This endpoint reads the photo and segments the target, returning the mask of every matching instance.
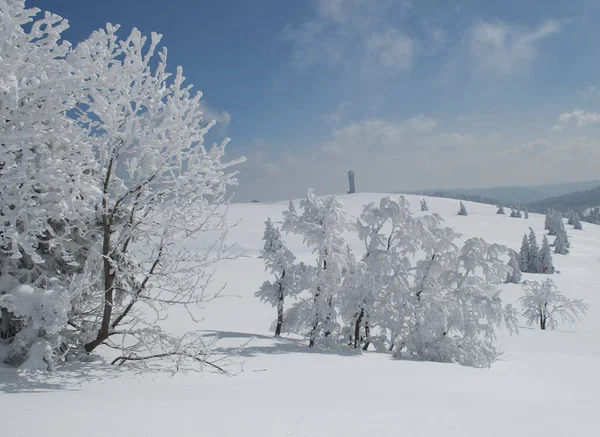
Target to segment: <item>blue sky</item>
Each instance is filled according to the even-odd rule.
[[[220,122],[211,135],[211,141],[230,135],[229,155],[245,155],[249,161],[240,168],[240,186],[236,190],[236,200],[272,200],[299,197],[311,186],[319,193],[345,192],[347,170],[354,169],[359,191],[382,191],[531,184],[597,179],[600,157],[600,2],[593,0],[464,1],[344,0],[248,0],[212,1],[105,0],[95,2],[71,0],[32,0],[27,4],[65,16],[72,26],[64,36],[75,43],[106,23],[121,24],[123,38],[133,26],[148,34],[153,30],[162,34],[172,68],[182,64],[187,79],[203,92],[207,115]]]

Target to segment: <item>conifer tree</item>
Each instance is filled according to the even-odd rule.
[[[518,218],[519,213],[518,212],[514,207],[512,207],[510,217],[513,218]]]
[[[533,273],[540,273],[541,269],[540,261],[539,256],[539,248],[535,232],[531,227],[528,239],[529,253],[528,272]]]
[[[524,214],[524,218],[527,219],[529,219],[529,213],[527,207],[525,206],[523,210]]]
[[[429,209],[425,198],[424,197],[421,201],[421,211],[425,212],[429,211]]]
[[[501,215],[505,215],[505,213],[504,208],[502,204],[501,203],[498,207],[497,213],[495,214]]]
[[[563,224],[563,226],[559,227],[556,233],[556,238],[554,242],[554,253],[561,254],[565,255],[569,253],[570,245],[566,231]],[[562,220],[561,223],[562,226]]]
[[[549,274],[553,274],[555,271],[553,264],[551,251],[549,243],[546,235],[544,235],[542,245],[540,251],[539,257],[540,265],[541,270],[540,273]]]
[[[296,213],[297,211],[294,203],[291,199],[289,202],[288,211],[292,213]]]
[[[530,257],[529,244],[528,239],[525,233],[523,236],[521,248],[519,254],[519,267],[522,272],[530,272],[529,268],[530,264]]]
[[[550,223],[551,219],[552,211],[551,209],[548,209],[545,216],[545,222],[544,229],[546,230],[550,230]]]
[[[522,218],[522,215],[521,208],[520,204],[517,204],[516,211],[517,209],[517,213],[516,218]]]
[[[582,226],[579,214],[575,213],[573,216],[573,226],[575,230],[582,230]]]
[[[465,206],[462,201],[460,201],[458,215],[465,216],[469,215],[468,214],[468,213]]]

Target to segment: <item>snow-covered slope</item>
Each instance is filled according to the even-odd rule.
[[[263,204],[235,204],[230,208],[230,219],[240,223],[231,230],[230,238],[245,254],[236,260],[223,262],[215,277],[215,286],[227,281],[226,296],[207,305],[204,319],[197,327],[182,314],[173,313],[166,322],[174,330],[201,329],[220,338],[217,346],[221,352],[233,352],[243,344],[229,370],[242,372],[235,376],[189,373],[143,372],[94,364],[74,367],[38,384],[33,377],[17,377],[15,369],[0,368],[0,435],[65,436],[64,425],[68,423],[69,435],[102,436],[364,436],[547,436],[596,435],[597,429],[595,414],[598,408],[600,356],[600,227],[584,223],[584,231],[568,229],[572,250],[568,256],[554,255],[554,262],[560,273],[552,278],[567,297],[583,298],[592,308],[579,324],[548,333],[522,326],[519,337],[500,332],[499,342],[506,353],[490,370],[480,370],[452,364],[396,361],[383,354],[346,355],[308,349],[303,342],[287,338],[273,340],[268,329],[275,316],[274,309],[260,302],[252,295],[267,277],[262,260],[258,258],[265,218],[278,222],[288,202]],[[498,216],[494,206],[464,202],[470,215],[458,217],[458,200],[427,198],[430,211],[444,216],[447,225],[468,237],[480,237],[518,250],[524,233],[530,226],[542,235],[544,217],[532,213],[529,220]],[[340,196],[350,214],[357,216],[365,203],[378,201],[383,195],[364,193]],[[314,258],[297,237],[286,236],[289,248],[305,262]],[[515,303],[522,292],[520,285],[502,285],[504,300]],[[420,196],[408,196],[414,210],[418,209]],[[539,279],[538,275],[524,274],[524,279]],[[354,241],[359,254],[362,248]]]

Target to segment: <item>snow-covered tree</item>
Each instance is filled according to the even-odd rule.
[[[323,198],[317,197],[312,189],[307,192],[307,197],[301,201],[300,206],[301,212],[284,211],[284,223],[281,230],[301,235],[306,245],[313,248],[317,255],[317,265],[313,277],[309,279],[310,298],[298,300],[290,310],[292,319],[297,331],[303,331],[307,336],[311,347],[320,342],[331,344],[340,336],[340,326],[338,322],[334,299],[339,296],[344,277],[344,270],[347,266],[346,251],[346,244],[342,233],[352,227],[348,221],[346,213],[341,202],[334,196]]]
[[[530,230],[528,238],[528,244],[529,246],[528,251],[529,255],[528,264],[528,268],[527,272],[532,273],[541,273],[540,250],[538,245],[535,231],[531,227]]]
[[[520,250],[519,255],[519,267],[522,272],[530,272],[530,264],[531,266],[530,257],[529,242],[526,234],[524,233]]]
[[[553,264],[551,251],[549,243],[546,235],[544,235],[542,245],[540,249],[539,259],[540,269],[539,273],[549,274],[553,274],[555,271]]]
[[[506,282],[509,283],[516,283],[514,284],[521,282],[522,274],[519,263],[519,254],[511,250],[509,255],[510,257],[508,264],[510,270],[507,274]]]
[[[510,269],[498,258],[508,250],[501,246],[488,244],[480,239],[469,239],[461,249],[454,242],[458,235],[444,226],[441,217],[436,215],[417,218],[413,217],[405,199],[401,197],[399,202],[384,198],[379,207],[367,205],[358,223],[359,235],[364,241],[368,251],[363,259],[369,266],[367,271],[375,288],[377,298],[370,318],[371,328],[380,333],[373,340],[376,345],[384,343],[385,349],[391,349],[397,358],[454,361],[473,366],[488,366],[498,355],[493,345],[494,331],[502,322],[514,328],[514,315],[511,307],[503,307],[494,284],[502,282]]]
[[[26,9],[23,0],[5,0],[0,2],[0,190],[2,194],[0,231],[0,360],[13,365],[22,365],[27,360],[27,367],[48,368],[68,350],[66,343],[70,334],[66,328],[76,291],[72,286],[72,276],[80,271],[93,234],[86,226],[95,219],[91,201],[98,198],[99,192],[93,188],[92,176],[96,169],[94,154],[87,137],[68,115],[83,84],[82,78],[65,60],[71,45],[61,39],[62,32],[68,28],[67,21],[54,14],[38,15],[39,9]],[[36,360],[34,356],[44,357],[43,361]]]
[[[317,268],[310,283],[310,296],[298,300],[286,313],[286,320],[297,320],[292,329],[300,333],[307,333],[311,346],[319,343],[365,349],[372,345],[379,350],[392,352],[395,357],[407,359],[421,359],[459,363],[472,366],[488,366],[496,359],[497,351],[494,346],[495,331],[501,324],[513,329],[516,325],[513,307],[503,305],[496,284],[502,283],[511,269],[502,260],[508,249],[476,238],[467,240],[461,248],[454,244],[459,235],[443,225],[441,217],[434,215],[414,217],[404,196],[397,200],[387,197],[376,204],[366,204],[355,228],[367,251],[359,261],[344,242],[342,232],[351,229],[336,198],[319,199],[310,191],[301,205],[302,214],[285,213],[284,230],[299,233],[318,255]]]
[[[520,298],[520,302],[523,308],[523,316],[527,319],[527,323],[531,325],[538,323],[542,330],[548,329],[552,330],[556,328],[559,322],[575,323],[579,320],[581,314],[585,314],[589,306],[580,299],[569,299],[559,292],[555,284],[550,278],[541,283],[528,281],[524,281],[523,288],[526,294]]]
[[[511,212],[510,217],[513,218],[518,218],[519,214],[519,212],[513,207],[511,210]]]
[[[290,200],[289,202],[288,209],[290,212],[295,213],[297,212],[295,205],[293,201],[294,200]]]
[[[255,294],[258,298],[270,304],[277,309],[277,316],[275,330],[275,336],[280,336],[284,321],[284,303],[286,297],[299,294],[303,288],[303,274],[308,270],[304,264],[296,264],[294,255],[289,251],[282,240],[280,232],[273,224],[270,218],[265,223],[265,229],[263,239],[265,243],[261,254],[264,261],[266,269],[276,277],[273,281],[265,281],[261,287]]]
[[[504,215],[505,215],[504,207],[501,203],[498,207],[497,213],[495,214]]]
[[[546,216],[545,228],[547,229],[550,235],[556,235],[563,228],[564,230],[564,224],[562,215],[557,211],[553,210],[549,210]]]
[[[519,204],[517,204],[516,209],[517,213],[516,218],[522,218],[521,205]]]
[[[215,122],[204,118],[200,101],[201,93],[191,91],[179,66],[174,74],[168,73],[166,49],[156,50],[162,37],[154,32],[148,40],[135,28],[124,41],[117,34],[119,27],[108,24],[106,28],[94,32],[67,55],[66,60],[83,78],[73,114],[76,125],[83,130],[95,154],[94,188],[100,195],[93,199],[99,235],[98,245],[87,259],[85,270],[76,284],[84,298],[77,305],[73,322],[88,353],[103,345],[119,349],[122,355],[114,361],[140,360],[155,356],[189,357],[197,361],[205,361],[205,348],[201,336],[189,333],[182,337],[171,335],[159,327],[168,307],[175,305],[185,307],[191,315],[211,296],[207,287],[212,275],[206,269],[226,256],[225,232],[205,249],[191,252],[182,248],[181,241],[209,232],[223,231],[225,226],[226,188],[237,183],[231,167],[240,161],[224,161],[226,140],[207,149],[203,144],[205,135]],[[100,282],[102,287],[89,287],[90,281]]]
[[[556,231],[556,237],[554,243],[554,253],[561,254],[565,255],[569,253],[570,249],[570,242],[569,244],[567,233],[561,220],[561,224]]]
[[[467,210],[465,206],[462,201],[460,201],[458,215],[465,216],[469,215],[468,214]]]
[[[503,282],[509,269],[499,257],[507,249],[497,245],[491,245],[480,239],[474,238],[466,241],[462,249],[447,248],[417,263],[417,270],[409,294],[403,295],[401,308],[404,324],[396,329],[401,335],[395,342],[394,353],[398,357],[439,361],[455,361],[465,365],[480,367],[490,366],[495,360],[498,353],[493,343],[496,329],[505,324],[511,330],[516,328],[516,319],[511,305],[504,307],[495,284]],[[485,276],[480,276],[476,271],[483,271]]]
[[[578,213],[574,213],[573,216],[573,228],[576,230],[583,230],[581,220]]]
[[[573,225],[574,223],[574,218],[575,212],[572,210],[568,212],[567,218],[568,216],[567,224],[569,225]]]
[[[529,214],[528,210],[526,206],[524,206],[523,209],[523,215],[525,219],[529,219]]]
[[[425,212],[429,211],[428,205],[425,198],[424,197],[421,201],[421,211]]]

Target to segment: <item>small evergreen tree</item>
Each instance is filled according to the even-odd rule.
[[[523,210],[524,214],[524,218],[527,219],[529,219],[529,213],[527,207],[525,206]]]
[[[564,225],[559,227],[556,233],[556,238],[554,242],[554,253],[561,254],[565,255],[569,253],[570,245],[566,231]],[[562,221],[561,224],[562,225]]]
[[[541,329],[544,330],[548,329],[552,330],[556,328],[559,320],[565,322],[574,323],[580,319],[580,314],[585,314],[589,306],[580,299],[570,299],[561,294],[554,283],[550,278],[541,283],[528,281],[524,282],[523,287],[525,295],[520,298],[520,302],[523,307],[523,315],[527,320],[528,326],[538,322]]]
[[[568,214],[568,219],[567,224],[572,225],[574,224],[574,216],[575,214],[573,210],[571,210]]]
[[[502,204],[501,203],[498,207],[498,209],[496,214],[502,215],[506,215],[505,214],[504,208]]]
[[[295,214],[297,211],[294,203],[291,199],[289,202],[288,211]]]
[[[458,215],[465,216],[469,215],[468,214],[468,213],[465,206],[461,200],[460,203],[459,208]]]
[[[580,219],[579,214],[575,213],[573,216],[573,226],[575,230],[582,230],[582,224]]]
[[[521,248],[519,254],[519,267],[522,272],[530,272],[529,268],[530,264],[530,257],[529,244],[528,239],[525,233],[523,236]]]
[[[421,211],[425,212],[429,211],[429,209],[425,198],[424,197],[421,201]]]
[[[519,213],[518,212],[514,207],[511,210],[511,212],[510,217],[513,218],[518,218]]]
[[[555,271],[553,264],[551,251],[549,243],[545,234],[543,240],[542,246],[540,250],[539,261],[541,270],[540,273],[553,274]]]
[[[516,211],[517,209],[517,214],[516,218],[522,218],[521,208],[520,204],[517,204]]]
[[[564,225],[563,218],[560,212],[554,210],[550,210],[547,216],[547,228],[550,235],[556,235],[560,232],[561,228],[564,229]]]

